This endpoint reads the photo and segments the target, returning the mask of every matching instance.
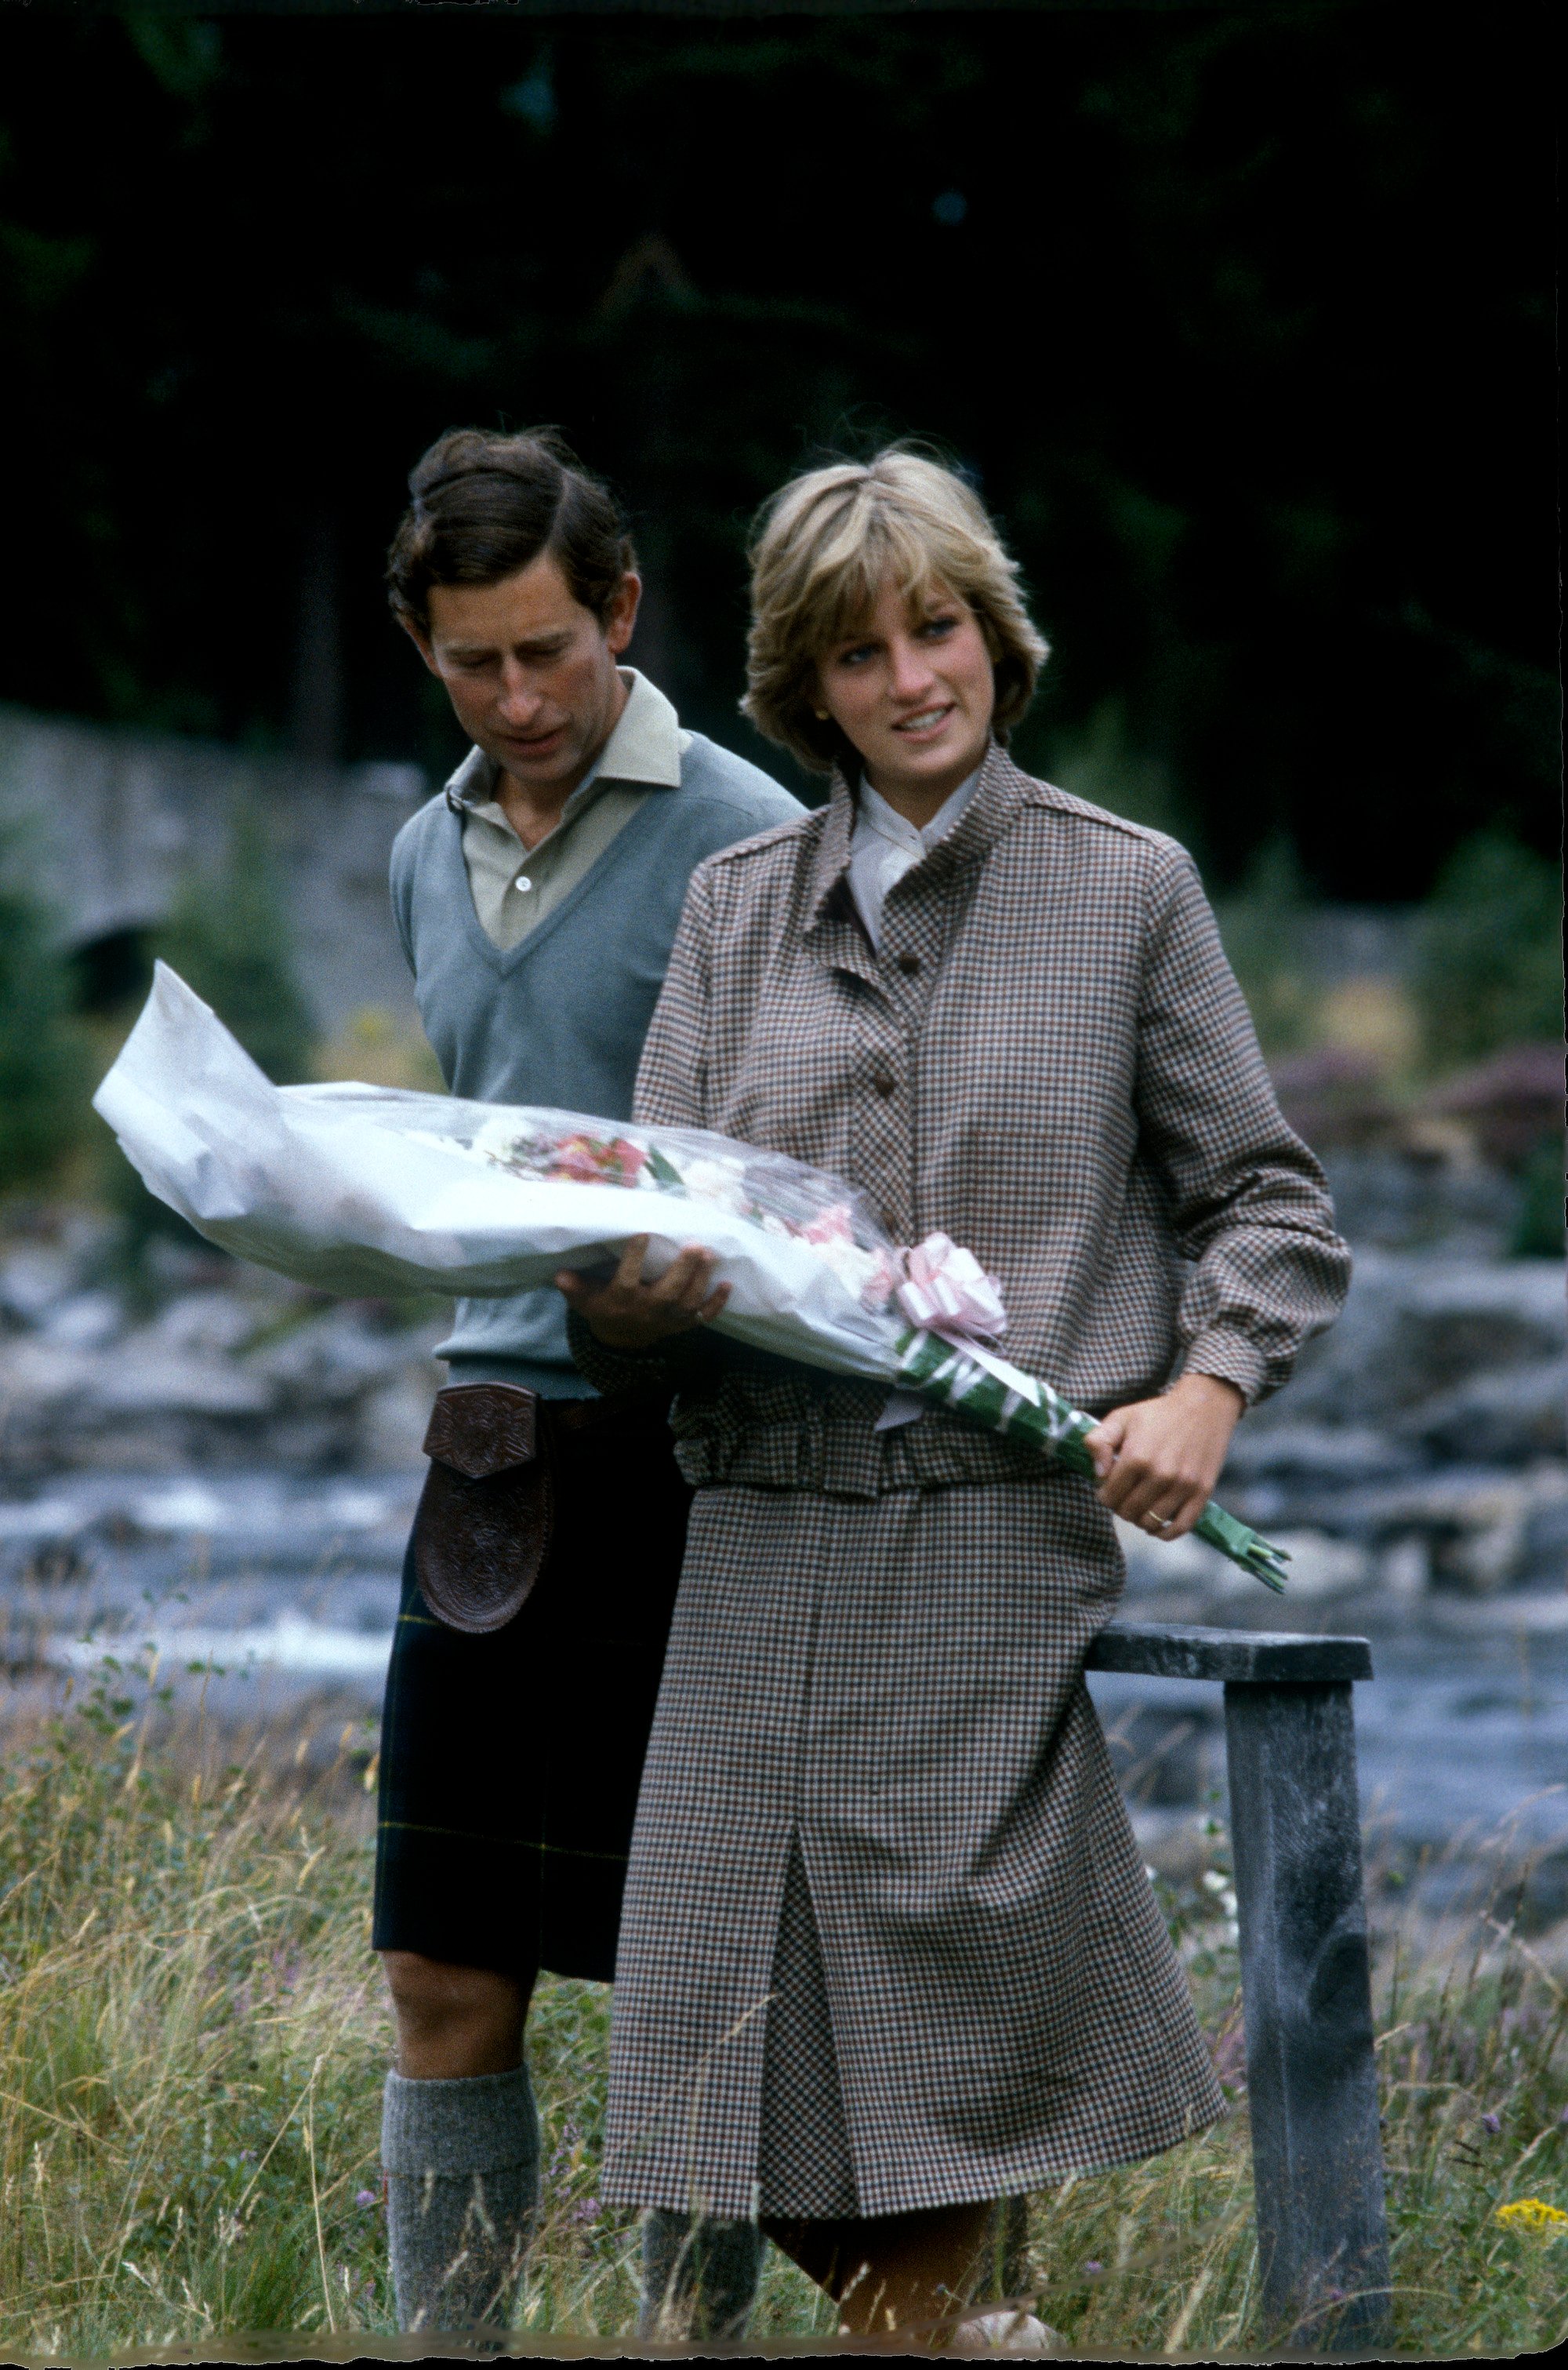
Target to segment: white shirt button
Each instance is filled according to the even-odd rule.
[[[518,875],[515,880],[513,885],[516,890],[525,892],[531,891],[532,885],[532,880],[527,875]]]

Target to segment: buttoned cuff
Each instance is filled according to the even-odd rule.
[[[1199,1334],[1188,1348],[1180,1370],[1182,1375],[1201,1374],[1232,1384],[1242,1394],[1249,1409],[1264,1395],[1267,1364],[1261,1350],[1246,1334],[1217,1327]]]

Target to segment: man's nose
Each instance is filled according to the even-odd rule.
[[[517,661],[509,659],[502,662],[498,708],[505,721],[521,725],[529,722],[537,712],[542,703],[540,693],[531,681],[528,673]]]

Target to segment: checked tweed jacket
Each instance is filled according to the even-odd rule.
[[[1082,1674],[1087,1645],[1115,1608],[1123,1573],[1111,1524],[1087,1483],[939,1411],[878,1433],[879,1389],[746,1355],[707,1336],[671,1355],[679,1458],[699,1491],[637,1818],[617,1963],[606,2193],[623,2202],[802,2215],[878,2214],[1000,2194],[1164,2148],[1221,2111],[1219,2090],[1133,1838]],[[1283,1122],[1193,865],[1174,843],[1029,778],[995,747],[957,826],[890,890],[874,952],[847,893],[852,793],[837,781],[825,810],[713,857],[696,871],[638,1076],[637,1118],[712,1128],[839,1172],[866,1191],[897,1240],[945,1230],[999,1279],[1010,1318],[1005,1352],[1093,1410],[1157,1392],[1185,1367],[1233,1380],[1250,1401],[1284,1382],[1302,1340],[1336,1314],[1349,1272],[1318,1163]],[[614,1359],[573,1329],[582,1363],[604,1388],[649,1363]]]

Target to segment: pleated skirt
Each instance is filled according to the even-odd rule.
[[[1072,2172],[1154,2156],[1218,2117],[1224,2105],[1183,1976],[1145,1874],[1082,1673],[1088,1645],[1115,1608],[1124,1575],[1110,1521],[1078,1478],[1049,1468],[1024,1482],[890,1492],[871,1501],[724,1486],[698,1490],[634,1834],[617,1962],[605,2191],[616,2202],[731,2215],[874,2215],[1022,2192]]]

